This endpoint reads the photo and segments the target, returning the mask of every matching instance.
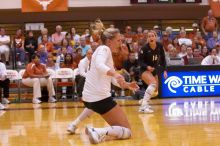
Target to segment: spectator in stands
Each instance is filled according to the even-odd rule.
[[[91,42],[90,37],[91,37],[90,30],[89,29],[85,29],[84,33],[82,33],[84,34],[80,36],[85,38],[86,45],[87,44],[88,46]],[[80,43],[79,44],[80,46]]]
[[[132,81],[139,81],[140,71],[139,65],[138,63],[138,59],[136,57],[136,53],[133,51],[132,50],[129,54],[129,59],[124,61],[123,66],[123,67],[129,74]]]
[[[175,38],[172,42],[173,45],[176,49],[177,53],[180,53],[181,51],[181,46],[179,45],[178,38]]]
[[[3,88],[3,94],[4,92],[2,100],[2,104],[0,102],[0,110],[5,109],[4,105],[1,105],[4,104],[8,104],[11,102],[8,100],[9,94],[9,84],[10,82],[8,78],[7,79],[6,67],[4,63],[0,62],[0,87]]]
[[[217,50],[219,58],[220,56],[220,43],[216,43],[215,47]]]
[[[75,45],[77,41],[79,44],[80,40],[80,35],[77,34],[76,31],[75,27],[72,27],[70,31],[71,38],[74,42]]]
[[[145,29],[143,32],[143,39],[142,42],[143,40],[142,44],[144,44],[142,46],[146,44],[148,40],[148,31],[150,30]]]
[[[64,58],[64,62],[60,64],[60,67],[63,68],[69,68],[73,70],[74,70],[76,66],[75,65],[73,61],[73,57],[72,54],[68,53],[66,54],[65,54]],[[66,99],[68,97],[69,99],[69,96],[66,96],[66,94],[71,95],[73,94],[72,88],[68,87],[62,87],[62,97],[60,98]],[[62,82],[66,82],[69,80],[67,79],[61,79]]]
[[[200,49],[196,48],[195,47],[193,52],[194,58],[200,58],[202,60],[204,57],[200,54],[202,53]]]
[[[62,31],[62,26],[58,25],[56,27],[56,31],[53,35],[52,33],[52,43],[53,43],[56,50],[58,50],[61,46],[61,44],[62,40],[66,37],[61,33]]]
[[[67,32],[64,39],[66,39],[68,43],[73,49],[75,49],[75,42],[72,38],[71,34],[68,32]],[[74,51],[76,50],[73,50],[73,52]]]
[[[186,31],[184,26],[180,26],[180,31]]]
[[[52,42],[48,41],[48,36],[47,35],[43,35],[42,38],[42,42],[37,46],[44,46],[47,53],[53,53],[53,55],[56,55],[56,50],[54,50],[54,46]]]
[[[136,33],[132,32],[132,27],[130,26],[126,26],[124,35],[126,43],[129,44],[133,43],[131,42],[134,41],[135,41],[135,34]]]
[[[67,53],[73,54],[74,52],[72,47],[69,43],[67,39],[63,39],[62,43],[61,44],[62,46],[60,47],[65,48],[67,49]],[[60,48],[58,51],[59,52]],[[58,53],[58,54],[59,54],[60,53]]]
[[[190,60],[191,58],[191,61],[194,57],[193,54],[193,50],[191,46],[187,46],[186,50],[186,54],[184,57],[183,55],[184,65],[189,65],[191,63]]]
[[[75,66],[73,62],[73,58],[72,54],[68,53],[64,56],[64,63],[62,63],[60,67],[62,68],[66,68],[75,69]]]
[[[80,36],[80,48],[82,48],[82,56],[85,56],[87,51],[89,51],[87,50],[91,48],[91,46],[86,44],[86,38],[82,36],[81,38]]]
[[[208,46],[204,46],[201,51],[201,54],[204,58],[209,55],[209,51],[207,47]],[[200,50],[199,47],[198,49]]]
[[[197,48],[202,49],[202,47],[206,46],[206,43],[205,38],[204,40],[201,34],[202,33],[198,31],[196,37],[194,39],[192,46],[193,48]]]
[[[86,54],[86,58],[85,56],[82,60],[80,60],[78,67],[79,71],[79,75],[77,75],[75,80],[77,84],[76,83],[77,87],[77,94],[80,99],[82,97],[82,93],[84,85],[87,72],[89,69],[90,63],[92,56],[93,52],[92,49],[89,49]]]
[[[213,36],[212,37],[208,39],[207,43],[207,47],[209,51],[210,50],[215,47],[218,42],[220,45],[220,39],[218,39],[218,36],[217,31],[213,31]]]
[[[204,58],[201,54],[201,50],[197,49],[199,48],[194,48],[193,54],[194,58],[193,56],[193,62],[190,62],[191,65],[200,65],[201,63]]]
[[[62,47],[60,51],[60,53],[57,57],[56,60],[56,64],[59,68],[60,67],[64,64],[65,56],[67,53],[67,48],[66,47]]]
[[[90,36],[90,30],[89,29],[85,29],[83,36],[87,36],[85,37]]]
[[[25,64],[25,55],[24,42],[25,38],[24,37],[21,29],[18,29],[16,32],[16,34],[13,40],[13,45],[15,49],[16,53],[17,55],[18,53],[19,61],[17,61],[17,65],[18,65],[20,66]]]
[[[187,55],[186,48],[187,50],[187,48],[186,44],[182,44],[181,46],[180,44],[180,51],[182,52],[178,53],[178,56],[181,58]]]
[[[52,42],[52,38],[48,35],[48,29],[46,28],[42,28],[41,30],[41,34],[38,38],[38,44],[41,44],[43,39],[42,39],[44,35],[46,35],[48,39],[48,42]]]
[[[40,63],[46,64],[47,62],[47,60],[48,54],[44,45],[39,45],[38,48],[37,54],[39,55],[40,59]]]
[[[168,66],[179,65],[184,65],[184,61],[183,58],[182,58],[177,55],[178,53],[175,47],[171,44],[169,44],[168,47],[168,52],[166,56],[166,62]]]
[[[188,46],[192,46],[192,40],[187,38],[186,32],[184,28],[183,27],[180,31],[178,36],[177,36],[179,44],[180,45],[183,43],[187,45]]]
[[[138,56],[141,48],[139,46],[138,42],[133,42],[131,47],[131,51],[129,52],[133,52],[135,55],[135,59],[138,59]]]
[[[160,26],[156,25],[153,27],[153,29],[157,34],[157,41],[160,42],[162,38],[162,32],[159,27]]]
[[[0,61],[2,61],[1,58],[3,53],[5,56],[6,65],[9,65],[9,51],[10,37],[7,35],[5,35],[5,29],[1,27],[0,28]]]
[[[188,38],[192,40],[193,42],[194,36],[195,38],[198,31],[198,24],[197,23],[193,23],[192,26],[193,31],[188,34]]]
[[[137,41],[143,39],[143,28],[140,26],[138,26],[137,29],[137,35],[136,33],[137,37],[136,35]]]
[[[78,47],[77,49],[76,47],[76,52],[73,56],[73,61],[76,65],[78,68],[79,61],[83,58],[82,55],[82,48]]]
[[[60,67],[56,66],[56,65],[54,61],[54,57],[50,52],[47,57],[46,67],[49,69],[55,70],[54,71],[58,69]]]
[[[33,87],[33,98],[32,102],[35,104],[37,104],[41,103],[41,100],[38,98],[41,98],[41,87],[43,86],[47,86],[48,94],[49,92],[49,97],[48,102],[56,102],[56,99],[54,98],[55,94],[53,83],[52,79],[51,79],[49,74],[48,73],[46,69],[46,66],[40,63],[40,56],[35,54],[32,57],[32,62],[27,65],[24,73],[22,79],[22,83],[27,86],[32,87]]]
[[[161,38],[161,43],[163,46],[165,52],[169,51],[168,50],[168,45],[172,43],[172,40],[169,39],[167,32],[163,32],[162,39]]]
[[[180,29],[179,34],[177,37],[178,39],[183,38],[187,38],[185,29],[181,28],[183,29]]]
[[[220,63],[220,57],[218,57],[217,53],[218,55],[218,52],[216,48],[213,48],[211,51],[210,55],[209,55],[202,60],[201,65],[219,65]]]
[[[208,16],[204,17],[202,20],[201,28],[204,35],[205,40],[207,40],[212,37],[214,31],[217,31],[218,27],[218,23],[217,20],[213,15],[213,14],[212,10],[209,10],[208,12]]]
[[[167,29],[165,30],[167,33],[170,40],[174,40],[176,36],[173,34],[173,28],[169,26],[165,28]]]
[[[114,24],[110,24],[109,27],[110,28],[115,28],[115,25]]]
[[[29,31],[27,37],[25,39],[25,46],[24,44],[25,48],[25,51],[28,52],[29,62],[31,62],[31,57],[35,52],[36,51],[37,51],[38,46],[37,41],[34,37],[33,31]]]

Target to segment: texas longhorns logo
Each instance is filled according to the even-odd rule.
[[[52,2],[54,1],[52,0],[36,0],[39,4],[43,6],[43,10],[46,11],[47,10],[47,6]]]
[[[214,2],[219,2],[220,4],[220,0],[211,0]]]

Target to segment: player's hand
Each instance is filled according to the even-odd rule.
[[[121,74],[117,73],[116,74],[115,72],[114,77],[119,85],[122,86],[123,86],[124,82],[125,84],[125,79],[124,78]]]
[[[167,72],[168,71],[164,71],[164,79],[166,79],[168,77]]]
[[[123,84],[122,88],[128,89],[134,92],[138,90],[139,88],[139,87],[136,82],[130,82],[132,83],[126,82],[124,83],[126,84]]]
[[[139,87],[136,82],[130,82],[132,83],[128,83],[128,89],[133,91],[134,92],[140,89],[139,88]]]
[[[147,66],[147,70],[151,72],[152,72],[156,69],[150,66]]]
[[[50,74],[45,74],[44,76],[45,78],[49,78],[50,76]]]

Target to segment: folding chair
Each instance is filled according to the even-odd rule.
[[[55,90],[56,94],[56,98],[57,100],[58,87],[72,87],[72,91],[74,92],[74,87],[75,83],[73,74],[73,70],[69,68],[61,68],[57,70],[56,69],[55,80],[55,84],[56,92]],[[69,79],[66,81],[59,81],[62,79]],[[74,94],[70,95],[73,97],[71,98],[74,98]],[[62,96],[62,93],[61,94]]]
[[[20,81],[21,77],[20,77],[18,72],[15,70],[6,70],[7,76],[7,77],[10,81],[9,88],[10,90],[12,88],[17,89],[18,98],[17,98],[19,102],[20,100]]]
[[[48,74],[50,74],[50,76],[52,79],[55,78],[56,74],[56,72],[52,69],[47,69]]]
[[[77,75],[79,75],[79,69],[77,68],[76,67],[73,71],[73,78],[75,83],[74,88],[74,92],[76,96],[76,99],[78,97],[77,94],[77,85],[76,80],[75,80]]]

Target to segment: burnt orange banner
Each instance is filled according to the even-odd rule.
[[[209,0],[209,3],[211,8],[213,12],[213,15],[216,17],[220,17],[220,0]]]
[[[22,12],[43,12],[60,11],[67,11],[68,9],[68,4],[67,0],[22,0]]]

